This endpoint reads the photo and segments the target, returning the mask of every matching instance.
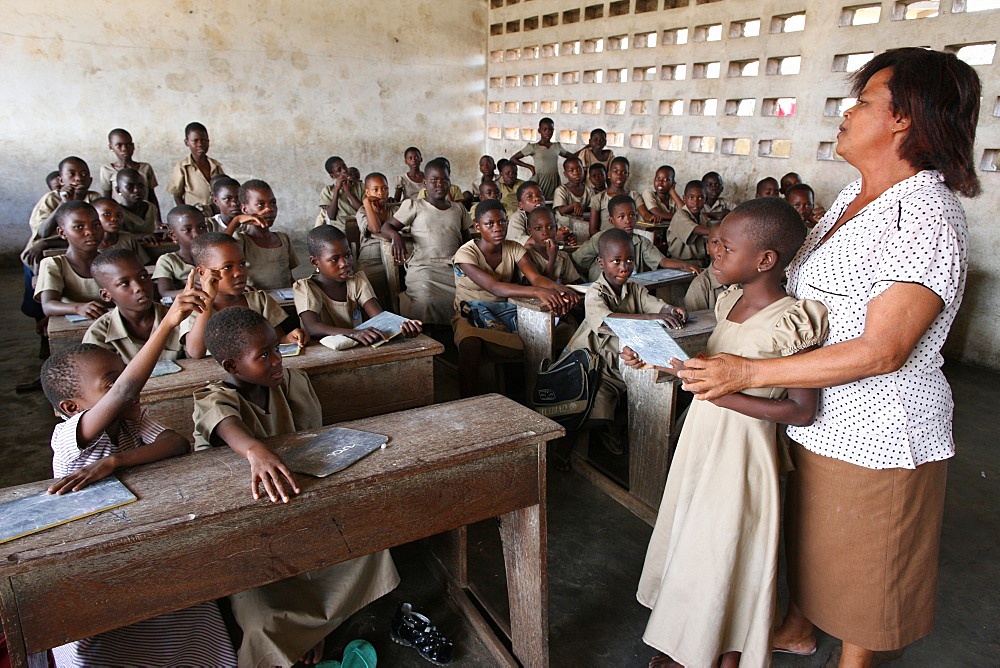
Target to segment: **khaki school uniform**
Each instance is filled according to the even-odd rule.
[[[239,650],[239,666],[292,666],[308,650],[325,637],[356,611],[392,590],[399,584],[399,578],[388,550],[379,552],[275,582],[230,596],[232,611],[243,632],[243,640]],[[321,406],[307,375],[300,370],[286,368],[284,378],[278,387],[270,390],[267,411],[246,400],[233,388],[225,383],[215,383],[194,393],[195,449],[208,448],[213,433],[220,422],[231,416],[240,420],[254,438],[258,439],[318,428],[323,424]]]
[[[642,202],[646,209],[650,211],[657,208],[662,209],[669,213],[676,214],[676,205],[672,198],[668,197],[667,203],[663,203],[658,197],[654,189],[646,189],[641,193]]]
[[[613,152],[609,149],[604,149],[607,153],[607,160],[598,160],[592,149],[588,146],[581,150],[578,156],[583,164],[584,172],[585,174],[589,174],[589,167],[593,164],[599,163],[604,164],[605,168],[609,170],[611,162],[615,156]]]
[[[514,183],[510,186],[505,185],[501,180],[496,181],[500,194],[500,200],[504,206],[506,212],[509,216],[514,214],[518,209],[518,202],[516,194],[517,189],[525,182],[517,178]]]
[[[123,203],[121,196],[115,188],[117,180],[118,169],[114,167],[113,163],[106,163],[100,167],[98,178],[98,186],[101,191],[110,191],[114,200]],[[141,162],[137,162],[135,168],[143,178],[147,187],[147,192],[152,193],[157,186],[159,185],[152,167],[149,163]]]
[[[398,177],[395,183],[395,188],[402,190],[401,200],[406,199],[411,199],[416,197],[423,187],[423,182],[418,183],[410,179],[407,174],[404,173]]]
[[[728,199],[720,196],[714,204],[710,205],[706,202],[702,210],[702,214],[708,214],[726,210],[730,210],[733,208],[729,202]]]
[[[602,273],[588,289],[585,295],[585,318],[567,346],[567,350],[588,349],[600,356],[602,360],[602,368],[600,385],[590,416],[594,420],[612,420],[621,396],[625,394],[625,386],[619,368],[619,340],[617,336],[602,334],[598,330],[604,323],[604,318],[614,313],[633,314],[658,314],[667,304],[649,293],[645,288],[631,281],[622,286],[622,296],[616,295]]]
[[[264,291],[251,289],[244,296],[247,302],[247,307],[263,316],[272,327],[277,327],[289,317],[282,307],[268,294]],[[197,314],[193,313],[182,322],[178,328],[182,342],[193,327]]]
[[[591,200],[591,209],[598,208],[600,219],[599,232],[614,227],[610,221],[610,214],[608,210],[608,205],[611,199],[618,195],[609,195],[607,190],[594,194]],[[634,198],[633,192],[627,190],[619,194],[627,195]]]
[[[548,256],[534,247],[526,248],[528,258],[539,273],[545,275],[551,280],[564,284],[572,284],[580,281],[581,277],[570,255],[564,251],[558,251],[554,265],[552,275],[545,274],[545,270],[548,265]]]
[[[449,189],[449,197],[450,201],[461,202],[463,198],[463,193],[461,189],[458,185],[452,184]],[[427,199],[427,191],[426,187],[421,187],[416,196],[417,199]]]
[[[53,290],[59,293],[61,302],[72,303],[86,303],[92,301],[101,302],[100,288],[95,279],[81,277],[76,272],[65,255],[43,258],[40,264],[35,287],[34,297],[36,301],[41,301],[41,293],[49,290]]]
[[[280,239],[281,245],[274,248],[266,248],[257,244],[248,233],[237,231],[233,236],[240,244],[247,262],[247,268],[251,285],[260,290],[267,290],[287,288],[292,285],[293,281],[291,270],[300,264],[289,237],[283,232],[273,232]]]
[[[160,278],[166,278],[171,279],[174,289],[179,289],[185,286],[189,276],[190,272],[194,270],[195,266],[187,263],[175,252],[169,252],[158,257],[152,277],[154,281]]]
[[[206,156],[210,166],[209,180],[205,177],[190,155],[175,164],[167,188],[169,194],[183,197],[184,204],[195,206],[203,211],[210,212],[212,194],[211,190],[210,179],[225,173],[221,164],[213,158]]]
[[[332,224],[346,232],[346,224],[349,219],[354,219],[360,211],[352,205],[348,197],[343,193],[339,196],[337,214],[335,219],[329,220],[326,213],[327,206],[333,201],[333,184],[324,187],[321,191],[319,205],[320,211],[313,226],[319,226],[323,224]],[[359,202],[363,202],[364,194],[364,185],[359,181],[353,183],[349,189]]]
[[[582,216],[586,214],[592,207],[592,200],[595,198],[596,194],[589,185],[585,186],[582,196],[576,196],[571,192],[565,183],[557,187],[553,196],[552,207],[556,212],[557,223],[568,227],[572,230],[574,219],[583,220]],[[559,213],[557,209],[575,203],[580,203],[584,213],[579,216],[572,216]]]
[[[476,327],[460,315],[461,303],[474,301],[489,302],[506,302],[507,298],[497,296],[478,285],[462,271],[459,264],[468,264],[476,266],[500,282],[513,283],[517,270],[517,263],[526,253],[525,248],[517,242],[505,240],[502,246],[500,263],[494,270],[487,262],[485,257],[474,240],[470,240],[457,250],[454,257],[455,291],[454,307],[455,313],[452,322],[456,346],[465,338],[474,337],[483,340],[488,346],[490,352],[508,357],[523,349],[523,342],[517,333]]]
[[[694,279],[687,289],[684,300],[684,306],[688,313],[699,310],[714,309],[719,295],[724,291],[726,286],[721,285],[712,270],[711,264]]]
[[[133,252],[139,259],[141,264],[145,265],[149,263],[150,259],[147,252],[140,245],[137,239],[133,234],[126,232],[119,232],[117,241],[113,244],[99,249],[101,253],[116,249],[124,249]]]
[[[602,275],[602,271],[596,261],[599,254],[599,240],[607,230],[603,230],[592,237],[572,254],[572,259],[582,275],[587,276],[588,281],[595,281]],[[659,268],[664,256],[649,239],[641,235],[633,233],[630,238],[634,251],[636,273],[654,270]]]
[[[83,338],[83,343],[91,343],[118,353],[127,364],[139,353],[146,340],[135,337],[129,330],[120,310],[116,307],[97,319],[88,329]],[[159,356],[160,360],[174,360],[184,357],[184,349],[180,339],[179,328],[174,328],[168,338],[163,350]],[[152,306],[155,314],[153,331],[158,328],[169,307],[154,302]]]
[[[158,207],[151,202],[147,202],[147,209],[144,216],[140,216],[136,213],[122,207],[124,218],[122,226],[125,231],[136,234],[149,234],[154,232],[159,213]]]
[[[694,260],[704,263],[707,258],[707,237],[694,231],[696,226],[708,226],[708,220],[703,210],[696,218],[686,206],[675,214],[671,221],[667,236],[668,251],[673,258],[681,260]]]
[[[63,202],[58,192],[49,191],[39,199],[33,208],[29,217],[30,237],[21,255],[22,262],[24,262],[27,251],[36,243],[42,240],[39,231],[41,225]],[[100,193],[88,190],[84,201],[91,202],[102,197]],[[39,267],[36,265],[31,267],[34,274],[38,274]],[[54,232],[53,236],[58,235]]]
[[[362,207],[357,213],[357,224],[359,228],[360,241],[356,265],[357,271],[363,271],[370,283],[381,305],[387,305],[391,304],[389,285],[385,267],[382,256],[382,242],[383,238],[380,234],[372,233],[368,230],[368,222],[366,210]],[[385,206],[388,211],[390,219],[399,207],[399,203],[387,203]]]
[[[293,290],[296,312],[300,315],[308,310],[315,313],[323,324],[337,328],[352,329],[362,323],[365,319],[364,304],[375,298],[375,294],[364,272],[357,272],[348,278],[346,282],[347,293],[346,300],[342,302],[331,299],[317,282],[308,277],[295,282]]]
[[[528,217],[525,211],[518,209],[516,212],[508,217],[508,227],[506,240],[515,242],[524,245],[530,237],[528,230]]]

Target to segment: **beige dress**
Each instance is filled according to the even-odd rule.
[[[289,238],[284,232],[273,232],[281,240],[281,245],[274,248],[266,248],[259,245],[253,240],[249,234],[237,231],[233,236],[240,244],[247,262],[247,267],[251,285],[260,290],[268,290],[288,288],[293,282],[291,270],[299,265],[299,261]]]
[[[594,194],[591,200],[591,208],[597,208],[599,211],[600,219],[599,232],[614,227],[610,222],[610,214],[608,210],[608,205],[611,199],[618,195],[609,195],[607,190]],[[627,190],[620,194],[628,195],[634,198],[633,192]]]
[[[688,668],[715,666],[720,655],[730,651],[742,652],[741,665],[764,666],[771,665],[771,629],[776,613],[778,535],[780,512],[778,478],[779,465],[775,423],[745,416],[703,400],[692,402],[673,459],[639,584],[636,598],[652,612],[642,640]],[[827,333],[826,308],[819,302],[784,297],[739,324],[726,319],[743,292],[735,286],[724,293],[716,306],[718,324],[707,344],[708,355],[726,352],[759,360],[790,355],[823,341]],[[783,387],[747,390],[748,395],[777,399],[786,396]]]
[[[440,210],[424,199],[411,199],[403,202],[393,217],[405,226],[410,225],[413,241],[413,252],[405,265],[406,300],[401,300],[401,315],[429,324],[449,325],[454,312],[455,278],[451,264],[452,258],[463,242],[463,232],[468,226],[467,212],[461,204],[452,203],[447,210]]]
[[[145,215],[141,216],[129,210],[122,207],[124,218],[122,226],[125,231],[136,234],[150,234],[154,231],[159,212],[157,206],[151,202],[147,202],[147,209]]]
[[[145,265],[149,263],[150,259],[148,253],[140,245],[137,238],[133,234],[126,232],[119,232],[117,242],[109,246],[100,248],[100,252],[105,252],[115,249],[123,249],[131,251],[139,258],[141,264]]]
[[[308,650],[325,637],[356,611],[391,591],[399,584],[399,578],[388,550],[379,552],[275,582],[230,596],[232,611],[244,634],[239,651],[239,665],[256,667],[291,666]],[[212,432],[221,421],[230,416],[239,418],[255,438],[261,439],[320,427],[322,423],[321,406],[307,375],[301,370],[286,368],[283,382],[270,392],[267,411],[246,400],[233,388],[223,383],[216,383],[196,392],[194,396],[195,449],[208,448]]]
[[[654,189],[650,188],[643,191],[641,195],[642,202],[646,209],[651,211],[657,208],[662,209],[673,215],[676,211],[676,205],[672,198],[669,198],[665,204],[659,199]]]
[[[355,218],[360,209],[356,209],[345,194],[341,194],[338,198],[338,206],[336,218],[331,220],[326,213],[327,206],[333,201],[333,188],[332,184],[324,187],[320,194],[319,206],[320,210],[314,226],[319,226],[323,224],[332,224],[345,232],[347,220]],[[364,185],[360,182],[355,182],[350,188],[353,195],[361,202],[364,197]]]
[[[585,214],[589,211],[592,205],[592,201],[596,195],[590,186],[585,186],[583,194],[579,196],[574,195],[566,184],[561,184],[556,189],[553,196],[552,207],[555,210],[568,205],[576,203],[580,203]],[[573,229],[574,218],[579,220],[583,218],[561,214],[556,212],[557,223],[569,227]]]
[[[517,178],[512,185],[508,186],[500,180],[496,182],[501,196],[500,199],[508,215],[511,215],[518,210],[518,202],[516,194],[517,190],[524,182]]]
[[[251,289],[244,294],[248,308],[264,316],[270,325],[276,328],[289,317],[282,307],[265,291]],[[182,341],[192,329],[197,317],[197,313],[192,313],[189,317],[182,321],[178,328]]]
[[[371,233],[368,229],[368,221],[365,208],[358,209],[357,220],[360,237],[360,245],[356,265],[356,269],[364,272],[370,282],[381,305],[391,304],[388,280],[382,257],[382,245],[383,237],[379,234]],[[395,203],[386,203],[390,218],[394,215],[399,205]]]
[[[180,289],[184,287],[191,271],[195,269],[194,265],[187,264],[176,252],[169,252],[158,257],[152,277],[155,280],[159,278],[167,278],[172,281],[174,289]]]
[[[423,182],[418,183],[410,179],[406,173],[404,173],[398,177],[395,183],[395,188],[403,190],[401,199],[409,199],[416,198],[421,189],[424,187]]]
[[[92,301],[101,302],[100,288],[95,279],[82,277],[78,275],[71,265],[66,255],[43,258],[40,264],[35,288],[34,297],[36,301],[41,301],[41,293],[49,290],[53,290],[59,293],[61,301],[69,303],[86,303]]]
[[[461,270],[458,264],[472,264],[492,275],[495,280],[506,283],[513,283],[518,270],[517,263],[527,252],[521,244],[507,240],[503,242],[500,263],[495,270],[489,266],[484,255],[474,240],[469,240],[455,253],[454,261],[455,284],[456,288],[454,305],[455,313],[452,322],[456,346],[465,338],[472,337],[481,339],[489,344],[516,351],[523,350],[523,343],[517,332],[507,332],[477,327],[459,314],[462,302],[476,301],[489,302],[507,302],[506,298],[494,295],[478,285]],[[501,352],[490,347],[492,352]]]
[[[331,299],[323,290],[321,286],[310,278],[301,279],[295,282],[293,289],[296,312],[300,315],[307,310],[315,313],[325,325],[351,330],[366,319],[363,305],[376,296],[364,272],[357,272],[348,278],[346,283],[347,291],[347,300],[342,302]]]
[[[519,208],[516,212],[508,217],[508,228],[506,240],[518,243],[524,245],[530,237],[528,229],[528,220],[527,213]]]
[[[710,265],[693,280],[686,291],[684,299],[684,307],[689,313],[700,310],[714,309],[719,296],[725,288],[719,281],[712,270],[712,265]]]
[[[212,195],[210,181],[203,175],[190,154],[174,165],[170,179],[166,189],[169,194],[182,197],[184,204],[194,206],[205,212],[210,213],[212,204]],[[214,159],[206,156],[210,166],[209,179],[225,173],[221,163]]]
[[[114,199],[120,203],[124,202],[116,189],[117,175],[119,170],[114,167],[114,163],[106,163],[100,167],[98,179],[98,186],[101,191],[111,191]],[[136,169],[143,178],[146,184],[148,192],[152,193],[157,186],[159,185],[152,167],[149,163],[141,162],[136,162]]]
[[[707,237],[696,232],[695,226],[708,226],[708,220],[703,210],[696,218],[685,205],[673,216],[668,230],[667,237],[668,250],[672,258],[691,261],[704,262],[708,260],[707,245],[706,247]]]
[[[100,317],[89,327],[83,338],[83,343],[91,343],[118,353],[127,364],[139,353],[146,340],[137,338],[130,332],[118,308],[116,307]],[[180,340],[180,328],[174,328],[169,336],[159,357],[162,360],[174,360],[184,357],[184,348]],[[165,305],[154,303],[152,306],[155,314],[153,332],[158,328],[168,309]]]

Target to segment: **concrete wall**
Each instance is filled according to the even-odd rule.
[[[328,156],[338,154],[363,172],[382,170],[391,178],[405,171],[402,151],[411,144],[421,147],[426,160],[443,153],[451,159],[460,184],[474,177],[484,137],[486,3],[466,0],[414,0],[374,3],[363,0],[216,0],[203,4],[188,0],[83,1],[57,7],[48,3],[19,3],[3,0],[0,48],[4,86],[0,149],[0,249],[21,249],[27,237],[27,217],[44,190],[44,178],[65,155],[76,154],[87,160],[95,177],[101,164],[114,158],[107,148],[107,132],[118,125],[130,130],[137,144],[136,159],[151,163],[164,187],[173,164],[185,155],[183,127],[193,119],[208,126],[212,142],[210,152],[236,179],[263,178],[273,185],[281,207],[278,228],[305,231],[318,211],[318,192],[329,180],[322,167]],[[171,201],[162,186],[157,193],[162,204]]]
[[[801,2],[746,0],[701,3],[690,0],[630,0],[618,1],[536,0],[529,2],[491,0],[488,77],[488,149],[497,159],[521,149],[542,116],[554,117],[557,132],[575,133],[577,149],[593,127],[621,134],[623,146],[612,148],[632,161],[631,188],[647,188],[658,164],[673,164],[682,183],[712,169],[723,174],[727,195],[739,201],[751,195],[758,179],[796,171],[816,190],[819,201],[828,205],[845,184],[858,177],[852,166],[829,156],[841,118],[826,115],[828,99],[847,96],[846,73],[834,70],[837,56],[910,45],[943,49],[952,45],[995,41],[1000,10],[965,13],[957,0],[941,0],[939,17],[893,21],[894,1]],[[1000,233],[995,216],[1000,207],[1000,171],[981,171],[984,194],[976,200],[965,200],[971,239],[970,285],[946,351],[965,361],[1000,369]],[[1000,148],[1000,53],[991,64],[976,66],[983,83],[983,110],[977,136],[976,157],[981,162],[985,151]],[[845,6],[880,6],[879,22],[869,25],[840,25]],[[801,55],[799,75],[767,74],[769,58]],[[803,31],[770,33],[774,17],[806,12]],[[796,98],[794,116],[764,116],[768,98]],[[755,99],[754,116],[744,117],[726,114],[726,100]],[[730,62],[760,60],[758,76],[728,77]],[[755,37],[730,37],[734,23],[759,18],[760,34]],[[764,155],[767,140],[788,140],[792,144],[787,158]],[[720,78],[693,78],[699,63],[719,62]],[[692,151],[692,137],[714,138],[717,147],[706,153]],[[682,100],[682,115],[661,115],[660,102],[666,100]],[[684,80],[664,80],[664,66],[685,65]],[[698,100],[718,100],[715,115],[697,115]],[[721,39],[708,41],[700,28],[721,23]],[[679,150],[660,150],[661,137],[679,135]],[[677,28],[688,30],[687,45],[668,44]],[[725,154],[730,139],[749,149],[749,155]],[[609,70],[626,69],[627,82],[609,83]],[[657,36],[656,47],[640,47],[641,35],[652,32]],[[652,78],[635,79],[636,69],[656,68]],[[608,101],[622,102],[623,112],[608,114]],[[604,83],[583,83],[599,71]],[[588,52],[597,40],[602,39],[603,52]],[[614,43],[621,36],[629,39],[627,50]],[[600,102],[600,113],[587,114]],[[580,82],[567,84],[567,74]]]

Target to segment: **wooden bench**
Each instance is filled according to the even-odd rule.
[[[624,365],[619,365],[627,389],[628,411],[629,459],[628,488],[624,488],[595,467],[581,452],[573,451],[573,466],[589,480],[650,525],[654,523],[662,494],[671,455],[670,438],[676,422],[676,390],[678,386],[669,374],[648,370],[636,371]],[[545,359],[551,359],[555,324],[551,312],[537,299],[511,298],[511,302],[517,306],[518,332],[524,343],[526,396],[530,397],[533,391],[539,365]],[[703,350],[716,322],[713,310],[693,312],[685,329],[672,334],[686,353],[693,355]],[[611,329],[604,327],[603,332],[611,334]]]
[[[252,500],[248,491],[249,465],[227,448],[217,448],[120,472],[118,477],[140,499],[136,503],[0,545],[0,620],[6,633],[13,666],[22,668],[29,654],[322,567],[445,532],[499,516],[507,577],[513,654],[522,666],[548,666],[545,443],[563,433],[559,425],[499,395],[486,396],[362,420],[342,425],[390,436],[389,444],[349,468],[326,478],[296,477],[303,491],[286,505]],[[478,631],[489,628],[470,602],[464,543],[454,539],[455,551],[440,560],[452,575],[448,589]],[[0,503],[44,491],[49,483],[41,482],[0,490]],[[306,441],[315,433],[300,433],[268,440],[279,453]],[[499,665],[517,665],[496,636],[484,638]]]
[[[370,416],[433,404],[434,399],[433,358],[445,350],[441,344],[429,337],[422,335],[412,339],[399,337],[378,348],[359,346],[345,351],[336,351],[315,343],[306,347],[299,355],[283,359],[287,367],[300,369],[308,373],[322,406],[324,424]],[[149,379],[141,394],[141,402],[155,420],[193,439],[193,392],[211,382],[222,380],[226,374],[215,359],[205,358],[200,360],[186,359],[178,360],[181,372]]]

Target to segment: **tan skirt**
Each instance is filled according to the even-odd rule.
[[[785,527],[791,596],[809,620],[834,637],[869,650],[882,651],[899,649],[930,633],[933,628],[938,559],[947,470],[947,461],[923,464],[914,470],[898,469],[873,470],[813,453],[796,443],[791,444],[795,470],[788,479]]]

